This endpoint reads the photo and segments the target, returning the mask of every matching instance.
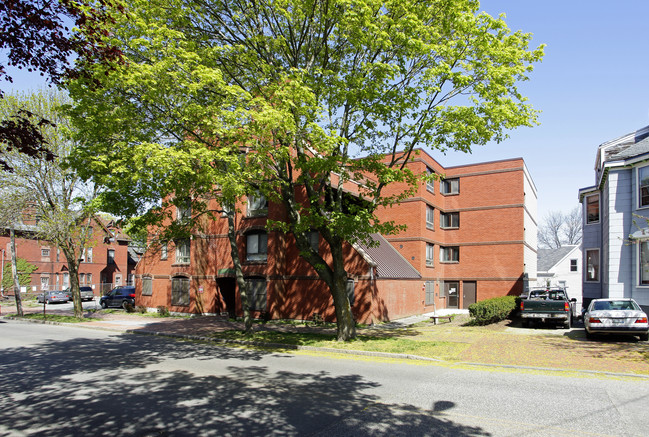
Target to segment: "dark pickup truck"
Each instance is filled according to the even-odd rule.
[[[539,290],[532,290],[527,294],[521,296],[520,311],[523,327],[528,327],[532,321],[546,323],[563,324],[565,328],[570,328],[574,317],[576,317],[575,310],[576,302],[575,298],[569,299],[564,289],[541,289]]]

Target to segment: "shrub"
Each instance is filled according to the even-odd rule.
[[[159,315],[163,317],[167,317],[170,314],[168,309],[164,306],[158,306],[157,309]]]
[[[485,325],[501,321],[509,317],[512,312],[516,310],[516,296],[504,296],[502,297],[492,298],[469,305],[469,313],[474,319],[474,323],[480,325]]]
[[[145,306],[139,305],[137,306],[136,307],[136,311],[140,313],[145,314],[147,312],[147,308]]]
[[[124,309],[125,309],[127,313],[131,313],[135,312],[135,308],[132,304],[128,303],[124,305]]]

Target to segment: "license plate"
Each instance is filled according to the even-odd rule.
[[[625,320],[623,319],[612,319],[612,324],[617,325],[619,325],[624,324]]]
[[[536,314],[536,317],[541,318],[550,318],[553,317],[549,314]]]

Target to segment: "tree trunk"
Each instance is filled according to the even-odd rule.
[[[78,270],[79,268],[79,263],[73,246],[62,248],[68,265],[70,284],[70,291],[73,297],[73,304],[75,317],[79,318],[83,318],[83,309],[80,294]]]
[[[17,268],[17,258],[15,236],[15,231],[12,226],[10,229],[11,250],[12,254],[12,272],[14,283],[14,292],[17,314],[20,318],[23,316],[22,302],[20,290],[20,286]]]
[[[246,333],[252,332],[252,319],[248,302],[247,285],[244,278],[236,239],[235,214],[233,204],[227,212],[228,226],[228,234],[231,250],[231,257],[234,265],[236,281],[241,295],[241,299],[244,317],[244,329]]]
[[[337,341],[347,341],[356,337],[355,322],[351,308],[347,291],[347,274],[344,268],[344,260],[342,244],[330,245],[331,249],[333,273],[333,282],[330,286],[330,290],[334,301],[337,323]]]

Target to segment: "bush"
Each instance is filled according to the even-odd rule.
[[[166,317],[170,315],[169,310],[164,306],[158,306],[157,309],[159,315],[163,317]]]
[[[512,312],[516,310],[517,307],[516,302],[517,296],[503,296],[482,301],[469,305],[469,313],[474,319],[475,324],[481,325],[485,325],[501,321],[509,317]]]
[[[135,312],[135,308],[132,304],[128,303],[127,302],[124,306],[124,310],[125,309],[127,313],[133,313]]]
[[[136,311],[143,314],[147,313],[147,308],[145,306],[139,305],[137,306],[136,307]]]

